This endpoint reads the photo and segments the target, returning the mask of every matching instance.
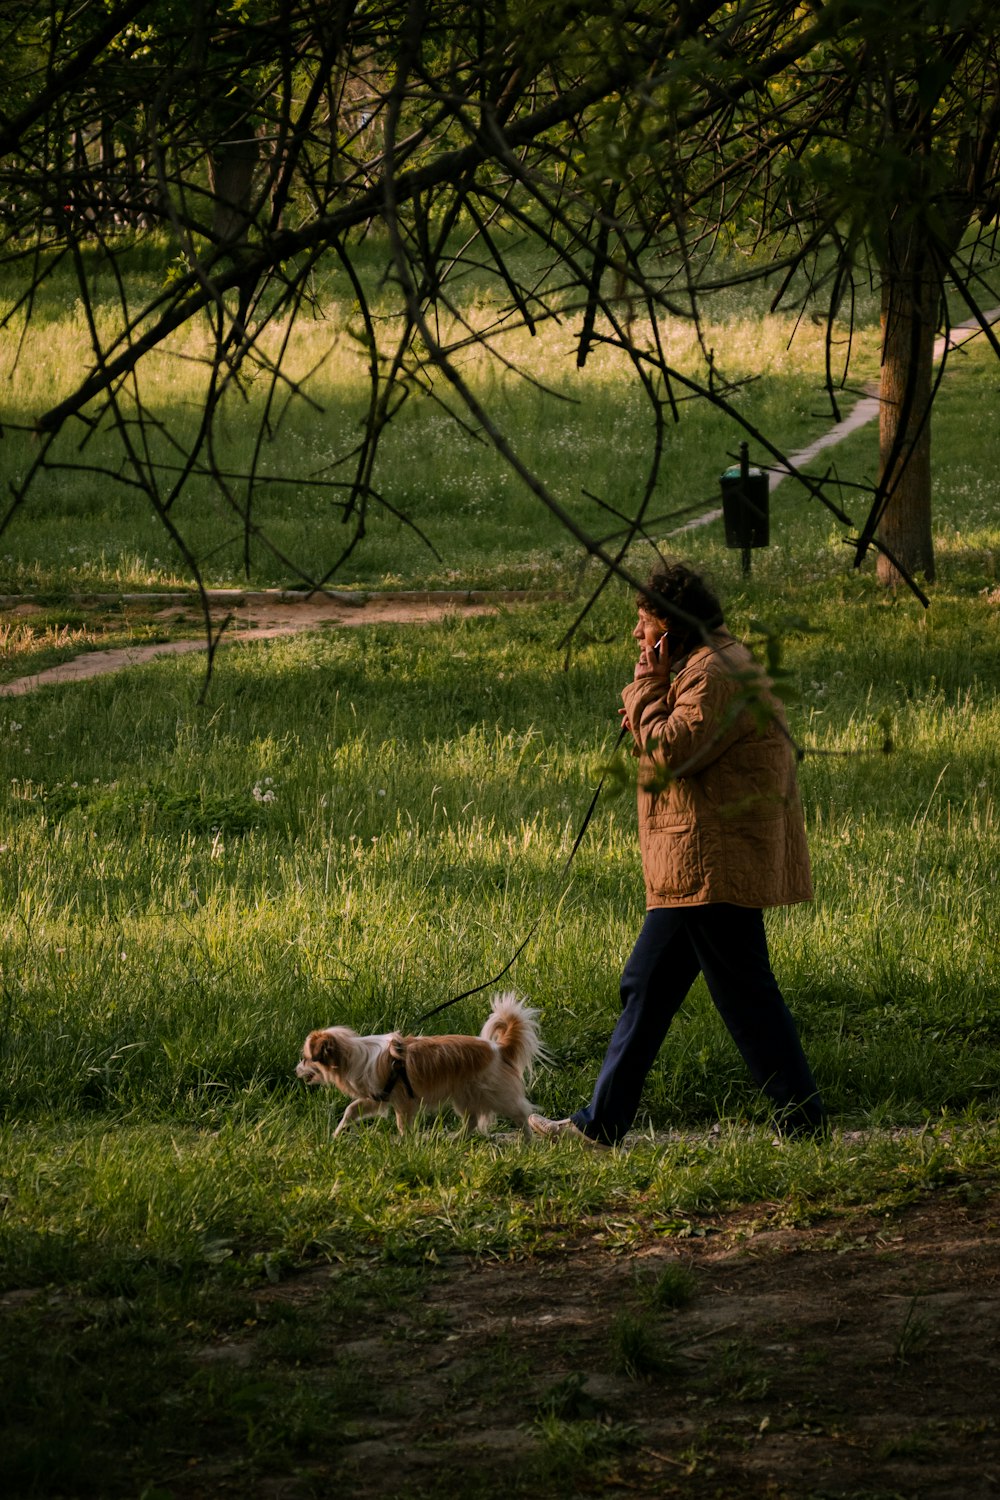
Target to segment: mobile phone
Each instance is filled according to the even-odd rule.
[[[663,644],[667,640],[668,632],[665,632],[653,645],[652,650],[654,657],[659,661]]]

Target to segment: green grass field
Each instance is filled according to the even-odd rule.
[[[387,520],[351,582],[494,585],[532,581],[577,589],[578,601],[529,605],[492,618],[323,632],[222,650],[206,704],[199,706],[204,663],[191,657],[0,702],[0,1286],[9,1291],[57,1285],[118,1300],[118,1365],[168,1367],[184,1344],[186,1318],[226,1319],[227,1298],[316,1258],[393,1267],[456,1251],[502,1256],[543,1246],[567,1224],[610,1214],[624,1246],[718,1207],[769,1200],[798,1216],[857,1202],[897,1203],[943,1182],[996,1172],[999,1032],[996,901],[1000,646],[997,371],[974,347],[947,378],[936,419],[938,580],[930,611],[854,572],[833,520],[787,482],[772,498],[772,545],[744,578],[716,523],[683,539],[683,552],[715,578],[737,635],[777,630],[796,695],[790,706],[814,863],[816,902],[769,917],[773,960],[836,1124],[830,1142],[772,1147],[770,1121],[699,981],[651,1074],[632,1149],[599,1157],[524,1147],[510,1137],[460,1145],[437,1125],[399,1145],[386,1123],[331,1142],[341,1101],[303,1092],[292,1073],[305,1031],[338,1020],[368,1031],[410,1025],[423,1009],[499,971],[541,911],[540,929],[505,981],[539,1005],[550,1058],[532,1093],[544,1113],[565,1113],[585,1099],[616,1011],[618,974],[643,914],[631,789],[604,795],[565,889],[559,871],[616,736],[618,691],[631,672],[631,599],[620,584],[606,589],[567,656],[561,641],[596,574],[492,465],[435,430],[433,411],[416,408],[401,432],[397,480],[431,450],[419,506],[444,560],[439,565]],[[87,484],[37,498],[0,539],[4,591],[155,587],[184,582],[149,522]],[[643,444],[611,371],[554,432],[551,415],[532,433],[514,396],[511,420],[578,497],[582,474],[622,501]],[[823,429],[812,346],[792,345],[781,319],[752,335],[749,317],[730,332],[765,369],[748,395],[790,448]],[[76,1379],[35,1358],[30,1310],[9,1345],[5,1373],[18,1395],[3,1420],[19,1493],[46,1492],[29,1436]],[[711,494],[733,437],[691,414],[672,449],[663,504]],[[67,1435],[51,1479],[99,1494],[106,1443],[86,1413]],[[323,522],[296,503],[274,513],[282,534],[324,557]],[[875,433],[864,431],[832,456],[845,482],[872,473]],[[7,676],[31,669],[46,646],[7,616]],[[486,1000],[468,999],[434,1026],[479,1030]],[[210,582],[239,582],[236,542],[215,554]],[[213,519],[193,503],[191,530],[205,548],[220,541]],[[258,557],[255,583],[289,582]],[[642,546],[631,561],[643,573],[653,554]]]
[[[214,458],[228,480],[224,488],[196,469],[169,513],[215,585],[294,586],[331,568],[349,536],[338,505],[365,411],[367,355],[351,335],[354,302],[350,287],[333,275],[322,288],[323,316],[299,319],[285,356],[288,377],[301,382],[309,401],[270,400],[264,372],[228,392],[216,422]],[[412,389],[384,436],[371,482],[387,503],[369,503],[365,542],[335,582],[342,586],[534,586],[575,577],[578,546],[489,446],[451,419],[457,403],[440,376]],[[571,313],[532,336],[516,327],[490,338],[496,358],[475,347],[456,354],[456,362],[524,462],[578,521],[604,536],[622,524],[598,502],[629,512],[642,494],[654,435],[650,409],[624,356],[599,346],[581,373],[574,366],[580,315]],[[154,589],[190,583],[175,545],[138,489],[106,422],[94,430],[71,422],[0,541],[0,593]],[[824,357],[822,330],[793,313],[761,319],[762,294],[738,288],[716,299],[703,339],[714,350],[719,379],[733,381],[732,407],[791,451],[823,430],[831,418],[821,385]],[[31,428],[39,413],[70,391],[92,361],[85,312],[71,284],[59,273],[40,292],[26,331],[15,315],[0,345],[4,464],[9,480],[21,480],[40,452]],[[141,396],[163,425],[133,440],[140,457],[158,460],[163,494],[176,477],[179,449],[198,424],[207,385],[208,332],[196,323],[150,357],[142,371]],[[742,434],[725,415],[691,399],[677,386],[677,422],[667,422],[661,478],[649,515],[718,501],[718,474],[731,462]],[[704,378],[704,361],[691,322],[667,319],[661,332],[670,361],[683,373]],[[108,338],[121,318],[118,284],[96,264],[90,289],[97,328]],[[877,375],[877,320],[867,303],[858,309],[856,381]],[[136,305],[155,293],[168,266],[144,259],[129,284]],[[467,316],[479,327],[494,324],[497,308],[487,287],[469,283]],[[277,359],[289,332],[280,321],[261,335],[262,352]],[[241,504],[266,538],[251,540],[247,573]],[[379,303],[385,351],[391,351],[397,323]],[[118,397],[124,420],[135,417],[135,393],[125,384]],[[365,276],[375,289],[384,265],[375,250]],[[15,289],[0,287],[0,315],[13,307]],[[258,479],[251,501],[242,479],[254,465]],[[257,447],[257,432],[267,409],[271,435]]]

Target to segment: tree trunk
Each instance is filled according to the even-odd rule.
[[[204,118],[209,189],[212,195],[212,234],[220,244],[236,247],[245,245],[252,218],[255,173],[261,158],[261,147],[255,123],[254,100],[243,77],[239,77],[226,97],[207,100]],[[238,67],[237,59],[233,56],[234,67]],[[228,55],[220,51],[218,58]]]
[[[933,352],[940,295],[919,230],[913,228],[890,234],[888,253],[882,268],[882,361],[880,385],[880,481],[888,497],[876,534],[908,574],[934,581],[935,571],[931,525],[931,431],[930,412],[933,375]],[[887,556],[879,554],[877,571],[880,582],[893,587],[901,581],[900,573]]]
[[[251,127],[243,120],[234,127],[242,133],[242,137],[214,143],[208,150],[209,187],[213,197],[212,232],[218,241],[237,245],[245,243],[250,223],[254,175],[260,156],[260,147]]]

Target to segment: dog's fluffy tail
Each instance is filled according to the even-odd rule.
[[[493,1042],[498,1048],[504,1060],[520,1074],[530,1075],[535,1066],[545,1056],[538,1029],[538,1011],[526,1005],[511,991],[494,996],[491,1013],[480,1032],[482,1038]]]

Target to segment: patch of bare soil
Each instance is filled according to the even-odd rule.
[[[667,1237],[616,1253],[613,1224],[601,1223],[531,1259],[509,1263],[458,1259],[415,1280],[409,1297],[389,1298],[374,1272],[370,1297],[360,1280],[334,1270],[314,1271],[269,1290],[259,1299],[262,1320],[282,1306],[323,1336],[300,1350],[315,1379],[335,1366],[341,1373],[341,1409],[329,1409],[329,1443],[280,1478],[238,1476],[222,1451],[195,1461],[169,1487],[179,1497],[242,1494],[291,1497],[338,1493],[364,1500],[393,1496],[628,1495],[768,1500],[993,1500],[1000,1492],[1000,1198],[995,1185],[963,1185],[891,1215],[855,1214],[801,1227],[782,1227],[780,1205],[700,1221]],[[203,1348],[198,1359],[255,1369],[261,1354],[253,1332]],[[673,1308],[666,1293],[679,1266],[690,1272],[691,1300]]]
[[[222,646],[283,636],[330,626],[341,627],[377,624],[412,624],[439,620],[449,615],[483,615],[527,601],[554,597],[537,591],[479,591],[459,590],[356,595],[316,595],[303,599],[277,593],[214,593],[210,596],[212,625]],[[0,696],[20,696],[46,684],[82,680],[118,671],[161,656],[207,650],[204,615],[195,602],[169,603],[150,617],[177,632],[191,631],[184,639],[90,651],[39,672],[0,685]],[[11,616],[29,616],[40,608],[29,603],[8,609]],[[133,603],[144,596],[131,596]]]

